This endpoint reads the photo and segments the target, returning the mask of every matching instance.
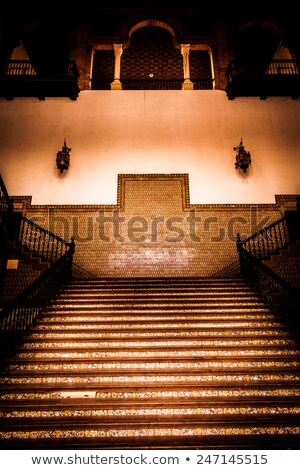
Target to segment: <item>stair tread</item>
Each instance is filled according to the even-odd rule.
[[[201,404],[214,399],[221,403],[225,400],[237,400],[241,402],[254,403],[261,400],[264,402],[269,399],[275,404],[279,399],[285,401],[290,399],[293,403],[298,403],[300,395],[300,377],[296,380],[277,381],[260,383],[254,387],[254,383],[248,385],[243,391],[240,386],[243,380],[234,384],[221,382],[217,384],[205,382],[200,385],[195,381],[187,382],[180,385],[173,385],[166,381],[155,384],[149,381],[143,386],[138,382],[124,382],[109,384],[90,382],[83,387],[82,383],[77,382],[32,384],[20,383],[14,384],[14,388],[8,384],[0,384],[0,399],[1,407],[10,402],[17,403],[25,400],[28,404],[48,401],[63,400],[67,406],[70,395],[73,400],[81,396],[81,401],[85,401],[88,394],[88,400],[95,398],[97,403],[115,399],[119,400],[119,404],[128,399],[134,399],[136,404],[143,400],[160,400],[165,399],[174,401],[180,399],[180,403],[196,399]]]
[[[18,347],[16,351],[44,351],[55,350],[64,352],[66,350],[74,351],[79,347],[81,351],[92,350],[102,350],[108,348],[111,350],[116,350],[130,348],[135,349],[147,347],[148,348],[158,348],[162,346],[170,348],[175,347],[219,347],[229,348],[248,347],[255,347],[259,348],[264,346],[277,348],[288,347],[298,347],[297,340],[272,339],[240,339],[242,340],[234,339],[198,339],[191,340],[185,339],[161,340],[151,339],[144,341],[137,338],[130,341],[122,340],[105,341],[83,338],[74,340],[70,339],[62,340],[55,340],[47,338],[43,339],[33,338],[29,338]]]
[[[161,435],[146,434],[140,435],[115,437],[98,436],[89,437],[85,435],[82,437],[59,437],[46,438],[48,437],[30,439],[26,438],[19,438],[15,436],[10,440],[6,434],[6,439],[1,441],[6,445],[2,449],[35,449],[57,450],[57,448],[69,450],[102,450],[136,450],[144,449],[149,450],[168,450],[172,449],[183,450],[224,450],[251,449],[256,451],[260,449],[267,450],[271,448],[280,450],[285,449],[299,449],[299,434],[277,434],[255,433],[255,435],[249,433],[230,435],[222,434],[221,441],[218,433],[207,435],[187,435],[183,436],[171,434]]]
[[[80,376],[93,378],[93,371],[85,369],[81,370],[77,369],[61,370],[46,370],[42,371],[31,368],[30,370],[17,371],[19,370],[1,371],[0,377],[24,377],[29,376],[36,377],[48,375],[53,377],[57,376],[76,377]],[[110,377],[119,377],[120,381],[124,376],[128,378],[131,376],[135,377],[141,374],[148,377],[152,375],[154,379],[163,376],[167,379],[173,376],[178,377],[182,372],[181,370],[167,369],[167,375],[165,370],[156,370],[153,376],[153,371],[132,369],[121,370],[115,369],[94,371],[96,379],[104,376]],[[264,374],[267,376],[270,374],[270,370],[263,370],[260,368],[248,370],[240,369],[236,367],[234,370],[225,370],[220,368],[216,368],[212,371],[207,369],[201,370],[201,375],[197,377],[197,371],[191,369],[183,371],[185,377],[191,376],[196,383],[197,378],[206,378],[207,376],[214,376],[217,378],[220,371],[222,371],[222,375],[225,376],[236,377],[240,375],[250,377],[254,374],[260,376]],[[299,367],[293,366],[277,372],[277,376],[281,377],[288,373],[300,377]],[[275,367],[271,372],[278,371]]]
[[[266,408],[295,407],[299,408],[298,413],[300,413],[300,394],[295,401],[295,396],[279,397],[270,397],[267,399],[264,397],[253,397],[251,405],[248,398],[242,397],[229,398],[223,397],[203,397],[199,404],[199,398],[193,397],[189,398],[175,397],[169,403],[157,402],[158,400],[141,398],[138,402],[125,398],[118,405],[118,410],[130,408],[131,409],[143,409],[146,407],[157,409],[175,409],[173,407],[185,409],[189,408],[210,409],[210,407],[247,408]],[[116,400],[112,398],[105,400],[98,398],[73,398],[71,395],[70,398],[63,397],[50,400],[39,400],[35,399],[29,400],[8,400],[5,402],[1,399],[1,406],[0,417],[3,412],[8,410],[15,411],[26,409],[39,410],[48,410],[50,406],[52,411],[70,409],[84,409],[88,410],[101,409],[110,409],[116,407]]]

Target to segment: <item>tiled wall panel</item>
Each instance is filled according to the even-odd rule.
[[[285,208],[296,204],[293,196],[278,196],[275,204],[193,205],[189,203],[188,175],[184,174],[166,175],[119,175],[118,184],[118,200],[116,205],[58,206],[36,206],[27,204],[26,215],[37,223],[67,240],[74,234],[76,242],[75,263],[96,275],[102,277],[121,277],[210,276],[215,275],[229,265],[237,260],[236,237],[239,232],[243,238],[281,218]]]

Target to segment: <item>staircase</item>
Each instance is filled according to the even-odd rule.
[[[42,259],[42,257],[34,254],[32,251],[27,250],[24,246],[18,245],[12,241],[7,241],[7,258],[10,262],[13,261],[17,262],[16,269],[6,269],[4,274],[0,291],[0,308],[4,305],[12,301],[41,275],[41,273],[50,267],[50,263]]]
[[[265,265],[266,265],[282,278],[288,282],[292,286],[300,292],[300,240],[298,239],[293,243],[289,243],[286,248],[282,248],[276,254],[272,254],[269,259],[262,260]]]
[[[0,449],[248,449],[300,449],[300,339],[243,280],[236,278],[77,279],[70,282],[46,310],[19,347],[16,354],[0,372]]]

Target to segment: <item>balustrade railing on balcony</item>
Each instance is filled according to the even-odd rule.
[[[268,96],[290,96],[295,99],[299,97],[300,93],[300,60],[275,60],[263,62],[261,61],[231,61],[228,66],[226,74],[227,80],[226,92],[229,99],[233,99],[237,96],[259,96],[262,100]]]
[[[41,60],[37,61],[21,60],[11,60],[9,61],[2,61],[0,65],[0,96],[4,96],[8,99],[12,99],[16,96],[36,96],[43,100],[47,96],[66,96],[72,99],[76,99],[79,93],[78,79],[79,74],[75,60]]]
[[[121,81],[123,91],[124,90],[182,90],[183,79],[172,80],[168,79],[162,80],[149,79],[141,80],[132,79],[132,80],[125,79]],[[91,79],[91,86],[92,90],[111,90],[111,84],[113,80]],[[196,79],[192,81],[195,90],[209,90],[213,89],[213,79]]]
[[[231,61],[227,69],[226,77],[237,76],[256,75],[256,76],[268,74],[269,75],[299,75],[300,67],[300,60],[273,60],[269,62],[253,61]]]

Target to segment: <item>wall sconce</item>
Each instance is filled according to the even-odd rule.
[[[70,162],[70,154],[71,148],[68,148],[66,144],[66,139],[64,139],[64,144],[62,148],[62,150],[58,151],[57,154],[56,161],[57,167],[60,171],[60,173],[63,173],[63,171],[68,169]]]
[[[242,137],[239,146],[234,147],[233,150],[237,151],[236,157],[235,168],[243,170],[245,174],[248,168],[251,164],[251,156],[250,152],[246,151],[243,145]]]

